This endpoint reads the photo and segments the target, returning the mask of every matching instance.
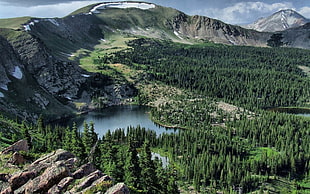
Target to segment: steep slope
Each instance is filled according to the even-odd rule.
[[[282,32],[281,33],[283,36],[283,42],[287,45],[291,47],[299,48],[303,48],[310,49],[310,23],[308,23],[300,27],[292,28]]]
[[[301,15],[297,12],[293,10],[290,9],[284,10],[279,11],[268,17],[264,18],[262,18],[251,24],[245,27],[251,29],[252,29],[263,32],[273,32],[286,30],[290,28],[300,27],[301,26],[309,22],[310,22],[310,20]]]

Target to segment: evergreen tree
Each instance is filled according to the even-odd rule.
[[[141,187],[145,192],[150,193],[158,193],[158,188],[157,190],[158,185],[157,184],[158,182],[155,169],[155,166],[151,158],[152,157],[149,142],[147,141],[145,141],[142,147],[140,158],[141,178]]]
[[[136,188],[140,187],[139,186],[141,170],[139,164],[138,152],[137,151],[135,145],[134,147],[134,143],[130,137],[129,140],[129,145],[125,162],[124,171],[125,169],[125,183]]]

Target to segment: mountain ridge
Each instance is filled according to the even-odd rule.
[[[308,19],[303,16],[297,12],[291,9],[285,9],[277,12],[267,17],[264,17],[259,19],[253,23],[246,26],[245,27],[249,29],[252,29],[263,32],[270,32],[283,31],[292,28],[299,27],[306,24],[306,23],[310,22],[310,19]]]

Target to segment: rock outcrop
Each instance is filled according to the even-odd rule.
[[[101,193],[97,188],[103,185],[112,187],[113,183],[113,179],[94,167],[93,165],[89,163],[78,167],[77,164],[77,159],[72,153],[59,149],[38,159],[21,171],[17,172],[12,175],[8,174],[1,174],[0,179],[1,182],[0,193],[5,194],[40,193],[48,193],[53,194],[68,193],[66,194],[75,193],[82,193],[96,191],[96,193]],[[126,194],[130,192],[124,184],[117,184],[113,190],[113,191],[119,190],[111,193],[122,193]]]
[[[129,192],[129,190],[127,186],[123,183],[119,183],[109,189],[108,190],[106,193],[107,194],[128,194]]]
[[[12,145],[8,147],[1,152],[1,154],[7,154],[16,152],[21,151],[25,151],[25,152],[29,151],[29,147],[27,141],[25,140],[20,140],[18,141]]]

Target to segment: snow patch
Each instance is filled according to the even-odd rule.
[[[8,91],[8,86],[7,85],[4,85],[0,86],[1,89]]]
[[[46,20],[57,26],[61,26],[60,25],[55,19],[48,19]]]
[[[176,30],[175,32],[174,30],[174,34],[179,38],[183,40],[183,39]]]
[[[18,79],[22,79],[23,75],[22,71],[21,71],[20,67],[16,66],[15,67],[15,68],[13,72],[12,71],[12,76],[13,76]]]
[[[92,77],[89,75],[85,74],[81,74],[81,76],[87,78]]]
[[[30,31],[31,30],[30,25],[24,25],[25,32],[26,31]]]
[[[4,95],[1,91],[0,93],[0,98],[3,98],[4,96]]]
[[[25,31],[30,31],[31,30],[31,26],[34,26],[35,24],[35,22],[31,21],[31,22],[25,25],[24,26]]]
[[[94,7],[90,10],[89,14],[98,13],[100,13],[99,9],[100,10],[101,10],[109,8],[117,8],[122,9],[131,8],[135,8],[145,10],[155,8],[155,6],[154,4],[146,3],[127,2],[126,2],[117,2],[113,3],[106,3],[100,4]]]

